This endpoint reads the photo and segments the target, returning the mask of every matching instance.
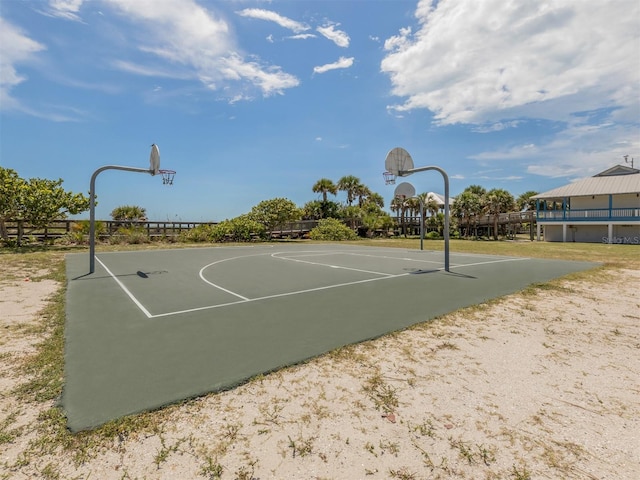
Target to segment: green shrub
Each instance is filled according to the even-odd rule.
[[[90,220],[82,220],[77,222],[71,223],[70,227],[70,231],[58,239],[55,243],[64,245],[77,244],[88,244],[90,231]],[[100,221],[95,221],[95,236],[96,240],[106,235],[106,227],[104,222]]]
[[[199,225],[187,231],[180,234],[180,241],[185,242],[207,242],[211,241],[211,238],[213,226],[209,225]]]
[[[192,242],[213,242],[218,243],[227,241],[240,242],[248,242],[257,239],[262,239],[266,238],[266,228],[261,224],[248,218],[244,215],[230,220],[226,220],[214,225],[200,225],[180,235],[181,241]]]
[[[348,240],[353,240],[357,239],[356,233],[350,228],[340,221],[332,218],[319,220],[318,226],[311,230],[310,237],[313,240],[337,241]]]
[[[440,239],[441,237],[437,231],[431,231],[426,234],[425,238],[433,240]]]
[[[226,220],[213,227],[211,240],[217,242],[229,241],[240,242],[248,242],[254,239],[262,239],[266,238],[266,227],[262,224],[249,218],[248,216],[244,215],[230,220]]]
[[[150,242],[146,229],[142,227],[130,226],[132,227],[121,227],[117,230],[115,235],[110,238],[112,244],[122,243],[129,244],[141,244]]]

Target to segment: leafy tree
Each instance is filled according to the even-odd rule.
[[[302,220],[318,220],[323,218],[323,214],[322,207],[323,202],[319,200],[314,200],[306,203],[302,208]]]
[[[8,240],[8,236],[6,230],[5,221],[17,219],[21,216],[21,210],[20,199],[22,195],[22,189],[26,187],[26,182],[21,178],[18,175],[14,170],[0,167],[0,234],[3,240]]]
[[[283,224],[301,219],[303,212],[291,201],[285,198],[276,198],[269,200],[265,200],[254,206],[249,214],[249,218],[265,226],[268,231],[272,231],[278,226]]]
[[[346,192],[347,196],[347,203],[350,207],[357,196],[362,186],[361,182],[359,178],[352,175],[348,175],[339,179],[337,186],[338,190]]]
[[[362,218],[362,224],[366,231],[367,236],[372,236],[376,230],[387,230],[393,227],[394,222],[390,215],[385,212],[378,212],[374,213],[366,212]]]
[[[495,188],[486,193],[484,200],[485,211],[490,215],[494,215],[494,239],[498,241],[498,214],[513,211],[515,204],[514,198],[507,190]]]
[[[24,231],[24,224],[29,224],[34,228],[42,228],[53,220],[66,218],[69,213],[73,215],[86,211],[89,207],[89,199],[83,195],[64,190],[62,186],[63,179],[55,180],[32,178],[27,181],[19,177],[15,171],[0,167],[0,220],[3,239],[7,239],[4,222],[10,220],[18,222],[18,235],[17,244],[21,244]]]
[[[123,205],[115,208],[110,214],[113,220],[117,221],[130,223],[140,221],[146,221],[146,209],[142,207],[138,206],[128,205]]]
[[[329,200],[325,201],[319,200],[315,200],[306,203],[302,209],[302,218],[309,220],[317,220],[323,218],[341,218],[341,206],[336,202]]]
[[[322,178],[313,185],[312,190],[315,193],[322,193],[323,202],[327,202],[327,194],[337,195],[338,187],[334,184],[332,180],[326,178]]]
[[[516,200],[516,204],[519,211],[530,211],[536,209],[536,201],[530,197],[537,195],[539,193],[535,191],[528,191],[521,194]]]

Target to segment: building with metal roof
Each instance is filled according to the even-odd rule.
[[[533,196],[536,201],[537,236],[539,241],[543,234],[545,241],[614,243],[640,244],[640,170],[622,165],[617,165],[598,174],[540,194]]]

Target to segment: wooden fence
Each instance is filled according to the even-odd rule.
[[[126,226],[130,226],[144,229],[150,238],[167,237],[173,237],[200,225],[214,225],[216,222],[187,222],[165,221],[148,221],[126,222],[120,221],[106,220],[104,221],[97,221],[96,224],[103,225],[96,231],[102,236],[110,236],[116,234],[119,228]],[[27,224],[23,226],[25,237],[31,237],[41,241],[52,240],[63,237],[69,233],[76,231],[73,227],[74,224],[88,223],[87,221],[69,220],[54,220],[42,228],[37,228]],[[15,238],[18,234],[18,222],[6,222],[5,225],[9,238]]]
[[[97,237],[110,237],[118,234],[118,230],[122,227],[132,227],[144,229],[147,233],[148,237],[152,239],[163,238],[173,238],[198,226],[205,225],[216,225],[218,222],[191,222],[169,221],[143,221],[129,222],[106,220],[95,222],[98,226],[96,232]],[[85,223],[85,233],[89,230],[87,221],[70,220],[66,219],[52,221],[45,227],[37,228],[27,224],[23,225],[23,234],[25,238],[30,238],[36,241],[49,241],[64,237],[68,234],[79,231],[73,225]],[[271,231],[271,238],[306,238],[311,230],[319,223],[315,220],[306,220],[304,221],[290,222],[279,226]],[[5,227],[9,238],[17,238],[19,226],[17,222],[6,222]]]
[[[144,229],[150,239],[163,238],[173,238],[178,236],[182,233],[201,225],[214,225],[218,222],[149,221],[128,222],[108,220],[98,221],[101,226],[96,233],[101,237],[109,237],[117,234],[118,229],[124,226],[130,226]],[[58,239],[78,230],[74,228],[74,224],[89,223],[85,221],[64,219],[53,221],[43,228],[35,228],[29,225],[24,225],[24,236],[39,241],[48,241]],[[310,231],[318,224],[318,220],[304,220],[284,224],[273,229],[270,233],[271,238],[307,238]],[[527,224],[532,233],[532,227],[535,222],[535,212],[513,212],[498,215],[498,225],[507,227],[505,231],[517,233]],[[472,219],[470,226],[477,233],[485,231],[488,235],[494,224],[494,215],[484,215]],[[391,231],[395,234],[400,234],[400,227],[410,231],[419,231],[420,217],[406,217],[401,219],[394,218],[398,224]],[[16,238],[18,234],[18,222],[6,222],[5,226],[9,238]],[[361,222],[352,220],[344,222],[357,228]],[[460,219],[458,228],[467,228],[466,219]]]

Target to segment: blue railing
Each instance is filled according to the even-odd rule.
[[[544,210],[537,211],[537,220],[542,221],[555,221],[559,222],[566,221],[576,222],[585,221],[623,221],[640,222],[640,208],[628,207],[630,208],[610,208],[588,209]]]

